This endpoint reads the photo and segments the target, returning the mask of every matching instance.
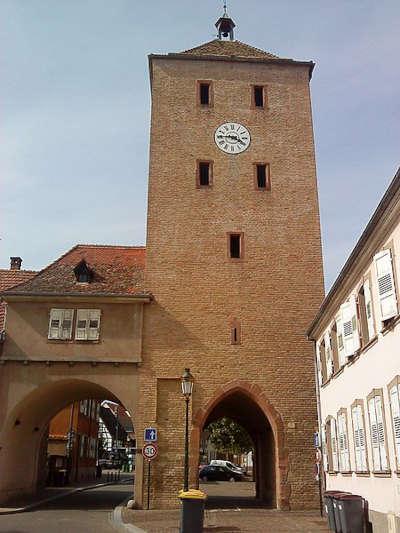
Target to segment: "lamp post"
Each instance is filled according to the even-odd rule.
[[[186,403],[185,420],[185,447],[184,470],[184,491],[188,491],[189,487],[189,404],[190,398],[192,394],[193,388],[193,377],[190,372],[190,368],[186,368],[182,376],[181,380],[181,384],[182,394],[184,398]]]

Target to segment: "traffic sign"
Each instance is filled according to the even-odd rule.
[[[147,442],[155,442],[158,440],[157,435],[157,429],[155,428],[149,427],[144,429],[144,441]]]
[[[143,446],[142,453],[143,457],[149,461],[153,460],[157,455],[158,453],[158,449],[156,444],[154,443],[148,443]]]

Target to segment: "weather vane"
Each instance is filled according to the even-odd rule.
[[[224,15],[228,14],[227,13],[227,0],[224,0],[224,5],[223,3],[224,11]]]

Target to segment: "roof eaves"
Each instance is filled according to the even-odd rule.
[[[178,53],[170,53],[168,54],[149,54],[148,58],[149,62],[150,78],[152,82],[152,63],[153,59],[171,59],[176,60],[213,61],[232,62],[232,61],[244,63],[255,63],[279,65],[288,65],[308,67],[310,80],[316,63],[312,61],[299,61],[291,59],[282,58],[256,57],[228,56],[210,55],[194,55]]]
[[[336,279],[330,290],[323,301],[316,316],[307,330],[306,334],[309,340],[315,340],[312,336],[315,328],[319,323],[325,311],[339,289],[342,283],[352,270],[355,261],[366,244],[374,232],[381,219],[383,214],[389,206],[393,198],[400,190],[400,166],[395,175],[370,219],[356,244]]]
[[[153,299],[153,295],[149,292],[128,293],[85,293],[53,292],[19,292],[8,290],[0,293],[0,298],[7,297],[45,297],[52,298],[56,297],[58,298],[67,297],[80,298],[78,297],[91,298],[126,298],[134,300],[135,299]]]

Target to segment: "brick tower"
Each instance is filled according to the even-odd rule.
[[[184,52],[149,56],[152,102],[148,212],[146,282],[155,299],[144,311],[143,360],[140,371],[141,386],[138,436],[149,423],[159,428],[159,456],[152,466],[151,507],[177,506],[177,491],[182,487],[184,442],[184,405],[180,389],[180,375],[189,366],[195,380],[190,413],[190,485],[196,485],[201,430],[211,421],[227,414],[248,429],[255,446],[257,497],[279,508],[310,508],[317,504],[317,489],[313,471],[314,456],[313,433],[317,423],[312,349],[304,334],[324,295],[314,149],[309,84],[314,63],[283,59],[233,39],[234,23],[225,12],[217,23],[219,38]],[[146,492],[138,477],[137,500]]]

